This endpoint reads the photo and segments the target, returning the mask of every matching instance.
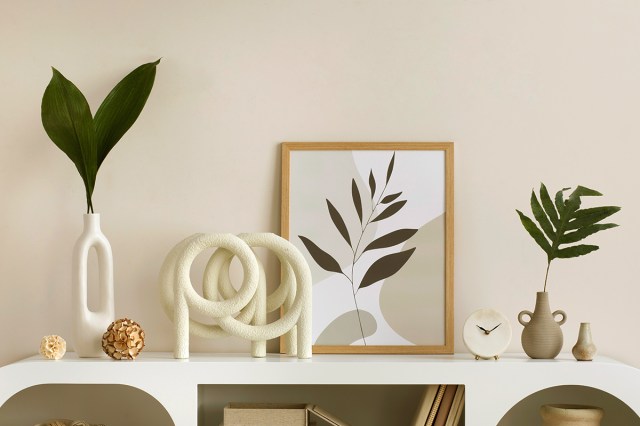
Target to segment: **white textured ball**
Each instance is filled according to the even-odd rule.
[[[41,341],[40,348],[40,354],[47,359],[57,360],[62,358],[66,352],[66,342],[61,336],[55,335],[49,335],[43,337]]]

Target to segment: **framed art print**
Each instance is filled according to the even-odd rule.
[[[453,353],[453,143],[378,143],[352,142],[348,143],[282,143],[282,234],[302,252],[310,267],[313,279],[313,349],[315,353]]]

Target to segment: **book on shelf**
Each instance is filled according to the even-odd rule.
[[[338,418],[334,415],[328,412],[324,409],[316,405],[311,404],[307,404],[306,408],[309,413],[313,416],[315,416],[319,419],[323,421],[323,422],[332,426],[350,426],[346,422]]]
[[[438,390],[439,385],[425,385],[420,401],[413,419],[410,426],[425,426],[426,422],[428,418],[434,401]]]
[[[425,424],[425,426],[433,426],[434,421],[443,398],[446,390],[447,389],[447,385],[442,384],[438,386],[438,390],[430,411],[429,415]]]
[[[464,406],[464,394],[465,389],[464,385],[442,385],[426,385],[410,426],[459,426]]]
[[[433,426],[445,426],[446,421],[449,416],[453,403],[454,397],[458,387],[457,385],[447,385],[445,390],[439,407],[436,414],[433,422]]]
[[[456,391],[450,411],[444,426],[459,426],[464,408],[465,399],[464,397],[465,393],[465,389],[464,385],[458,385]]]

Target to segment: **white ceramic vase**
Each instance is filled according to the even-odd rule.
[[[102,336],[111,322],[115,321],[114,304],[113,261],[111,247],[107,239],[100,229],[100,214],[84,214],[84,228],[82,233],[74,246],[72,258],[72,300],[74,340],[73,344],[75,351],[79,357],[101,357],[105,355],[102,349]],[[89,309],[87,297],[88,291],[88,260],[91,247],[95,249],[97,256],[99,272],[99,306],[94,312]]]

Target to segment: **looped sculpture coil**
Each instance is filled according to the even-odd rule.
[[[191,236],[177,244],[168,254],[162,266],[160,276],[160,287],[162,304],[166,314],[173,320],[176,343],[173,356],[178,359],[189,358],[189,333],[206,338],[217,338],[231,335],[252,341],[251,352],[254,357],[266,357],[266,341],[283,335],[287,354],[296,355],[300,358],[310,358],[312,353],[311,332],[311,273],[304,257],[290,242],[272,233],[255,233],[236,235],[225,233],[206,234],[200,233]],[[253,252],[252,247],[266,248],[275,254],[280,261],[282,272],[279,287],[267,296],[264,268]],[[198,255],[209,248],[216,248],[206,264],[202,285],[204,297],[200,296],[193,287],[190,276],[191,266]],[[230,263],[234,257],[240,262],[244,275],[240,288],[236,291],[229,276]],[[280,309],[283,314],[272,323],[266,323],[267,313]],[[189,317],[193,313],[208,319],[214,319],[216,324],[206,324]]]

